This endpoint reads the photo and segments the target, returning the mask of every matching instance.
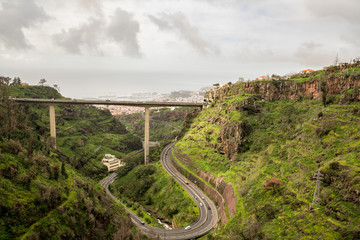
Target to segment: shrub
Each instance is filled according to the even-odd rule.
[[[339,162],[332,162],[332,164],[331,162],[329,166],[330,168],[330,169],[335,171],[340,170],[340,166]]]
[[[265,206],[256,211],[257,212],[256,215],[257,219],[261,222],[267,221],[271,220],[275,218],[278,211],[274,208],[274,206],[270,204],[266,204]]]
[[[360,115],[360,108],[356,107],[354,107],[352,111],[352,114],[356,115]]]
[[[17,153],[22,152],[22,148],[21,144],[17,141],[10,139],[9,141],[5,142],[2,143],[1,146],[4,151],[12,154],[19,154]]]
[[[255,219],[251,217],[244,220],[244,225],[241,229],[240,235],[240,239],[246,240],[255,239],[263,239],[264,235],[265,234],[261,231],[262,223],[255,220]]]
[[[262,186],[266,189],[271,189],[275,192],[276,192],[278,188],[279,190],[279,188],[284,182],[280,180],[280,179],[276,177],[272,177],[272,178],[266,181],[266,183]]]
[[[353,72],[350,76],[351,79],[354,80],[360,79],[360,72]]]

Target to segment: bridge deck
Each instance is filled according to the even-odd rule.
[[[203,105],[202,103],[188,102],[166,102],[144,101],[112,101],[108,100],[104,101],[100,100],[75,100],[53,99],[44,99],[24,98],[12,98],[13,101],[24,103],[48,104],[57,105],[55,104],[64,105],[121,105],[126,106],[149,107],[202,107]]]

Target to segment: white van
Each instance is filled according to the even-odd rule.
[[[192,229],[191,228],[190,224],[189,226],[186,226],[185,229],[186,230]]]
[[[200,201],[200,205],[202,208],[203,205]]]

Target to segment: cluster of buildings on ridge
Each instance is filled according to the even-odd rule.
[[[272,79],[268,76],[263,75],[265,76],[261,76],[257,78],[255,79],[257,80],[267,80]],[[316,70],[310,69],[304,69],[306,70],[301,70],[303,71],[299,72],[304,74],[313,72]],[[286,76],[285,79],[288,78],[290,78],[290,76]]]

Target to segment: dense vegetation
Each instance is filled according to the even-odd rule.
[[[82,159],[72,159],[70,154],[78,154],[66,150],[66,146],[55,151],[48,143],[47,108],[40,106],[19,105],[8,99],[9,96],[19,97],[59,98],[62,96],[53,89],[48,87],[20,87],[18,83],[8,78],[0,77],[0,220],[0,239],[12,239],[16,238],[31,239],[114,239],[143,238],[134,228],[130,219],[123,208],[113,203],[105,194],[102,188],[84,175],[90,176],[91,172],[86,172],[86,163],[80,163]],[[101,121],[109,121],[114,129],[106,129],[115,134],[121,132],[127,134],[122,126],[104,118],[100,112],[90,108],[89,112],[94,112]],[[59,123],[63,126],[61,135],[66,136],[65,127],[76,129],[70,134],[75,135],[81,126],[70,127],[72,119],[68,117],[67,121],[59,119]],[[94,127],[89,123],[83,122],[83,126]],[[77,119],[81,121],[82,114],[78,114]],[[78,111],[87,112],[86,108]],[[107,127],[107,123],[100,126]],[[128,147],[130,143],[125,143]],[[94,126],[98,124],[94,122]]]
[[[162,167],[158,159],[147,165],[140,165],[136,166],[126,173],[125,168],[119,169],[117,178],[111,188],[112,192],[120,199],[133,211],[147,223],[158,227],[162,227],[155,219],[159,219],[171,226],[173,222],[176,227],[182,227],[195,221],[198,214],[198,209],[196,205],[185,191],[174,179],[170,177]],[[127,164],[136,161],[143,161],[143,155],[139,155],[127,160]]]
[[[218,100],[196,117],[183,138],[177,143],[176,148],[191,160],[191,164],[186,167],[194,173],[199,169],[232,183],[237,198],[236,215],[208,237],[236,239],[360,239],[360,233],[360,159],[360,103],[352,101],[340,104],[336,101],[341,96],[328,96],[326,101],[312,100],[263,102],[258,97],[243,93]],[[323,176],[320,186],[319,200],[312,204],[316,184],[313,177],[319,171]],[[235,145],[239,151],[233,156],[227,155],[227,147]],[[238,132],[241,139],[233,139],[235,128]]]
[[[57,143],[58,149],[68,156],[68,162],[86,176],[99,180],[107,174],[106,167],[100,162],[105,153],[110,153],[120,158],[131,152],[143,148],[139,138],[128,132],[125,128],[117,119],[113,118],[108,110],[101,110],[94,107],[73,107],[62,107],[56,110],[59,114],[57,120],[58,131],[57,134]]]
[[[164,143],[168,142],[174,139],[178,135],[182,128],[185,119],[187,115],[194,110],[190,108],[177,108],[173,109],[169,108],[161,108],[154,110],[156,109],[150,111],[150,141],[158,141]],[[137,113],[133,114],[116,116],[126,127],[130,132],[143,139],[144,133],[144,117],[142,113]]]
[[[143,161],[143,154],[138,155],[125,160],[126,165],[118,170],[118,176],[111,188],[112,192],[147,223],[159,227],[163,227],[158,223],[157,219],[161,219],[162,222],[179,227],[187,225],[195,221],[198,214],[198,210],[196,205],[182,187],[168,175],[159,162],[161,150],[167,143],[178,135],[183,126],[186,115],[193,111],[192,109],[182,108],[172,109],[162,109],[151,111],[150,134],[152,140],[162,142],[161,146],[150,149],[150,165],[144,166],[139,166]],[[141,136],[143,133],[144,121],[141,114],[121,115],[119,118],[132,132]]]
[[[55,106],[56,116],[57,144],[58,151],[63,155],[62,158],[82,174],[95,180],[101,180],[107,173],[107,168],[100,162],[105,153],[110,153],[120,158],[132,151],[138,150],[142,147],[140,139],[127,131],[125,128],[117,119],[113,118],[108,110],[102,110],[98,109],[93,106],[63,106]],[[49,87],[26,86],[8,86],[9,95],[18,97],[55,98],[63,98],[55,89]],[[30,121],[36,123],[37,127],[37,132],[43,136],[45,142],[49,142],[49,120],[48,107],[43,105],[39,105],[31,109],[31,113],[28,117]],[[25,111],[29,111],[31,106],[24,104]]]

